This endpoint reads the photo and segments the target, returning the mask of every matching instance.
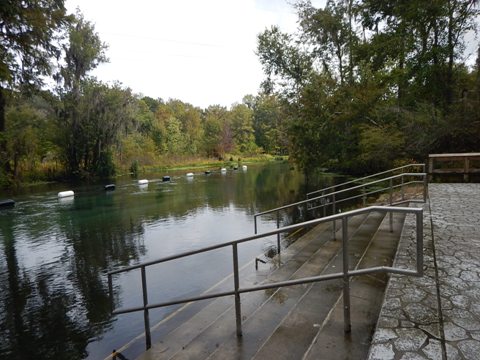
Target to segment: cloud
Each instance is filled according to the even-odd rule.
[[[208,0],[204,1],[188,0],[165,1],[141,0],[134,2],[122,0],[67,0],[67,7],[72,12],[78,6],[86,18],[93,23],[102,40],[110,46],[107,52],[110,62],[99,66],[92,74],[104,81],[119,81],[136,92],[156,98],[175,98],[203,107],[214,104],[228,106],[235,102],[240,102],[244,95],[256,93],[264,75],[255,53],[257,34],[273,24],[278,24],[286,31],[294,31],[296,18],[292,7],[285,1],[277,1],[274,7],[268,1],[240,0]]]

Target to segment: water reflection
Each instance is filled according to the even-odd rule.
[[[134,315],[111,319],[105,273],[109,270],[203,246],[246,236],[253,232],[252,214],[304,198],[303,175],[289,169],[288,163],[262,166],[249,166],[248,171],[230,171],[226,173],[196,174],[194,178],[186,178],[184,174],[172,174],[172,182],[161,182],[162,174],[152,177],[147,187],[141,188],[131,179],[118,180],[115,192],[103,192],[103,185],[76,187],[74,198],[56,199],[57,188],[47,188],[42,192],[18,196],[16,208],[0,211],[0,331],[2,335],[0,359],[62,359],[103,358],[141,332],[143,325]],[[162,267],[149,275],[153,285],[152,294],[157,301],[182,292],[191,293],[207,287],[231,271],[230,254],[220,251],[207,257],[201,257],[177,264],[175,268]],[[116,305],[126,305],[139,299],[138,280],[126,276],[115,289]],[[241,261],[249,259],[261,250],[258,245],[240,249]],[[298,208],[283,217],[286,222],[294,221],[303,215]],[[275,219],[262,219],[265,229],[275,227]],[[176,277],[188,278],[191,273],[197,274],[180,286]],[[216,265],[206,270],[204,264],[210,262]],[[158,319],[166,314],[158,311]]]
[[[34,274],[29,273],[27,269],[20,267],[15,246],[15,238],[12,225],[13,219],[9,216],[0,226],[2,232],[3,258],[7,268],[2,268],[0,279],[2,294],[0,306],[1,312],[0,330],[2,334],[2,341],[0,345],[0,357],[7,359],[52,359],[83,358],[86,354],[85,350],[90,336],[87,322],[76,316],[69,316],[70,309],[75,306],[73,297],[65,288],[64,284],[49,285],[50,280],[56,275],[43,266]]]

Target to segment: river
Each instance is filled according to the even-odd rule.
[[[253,214],[305,198],[306,190],[302,174],[290,168],[289,163],[278,163],[249,165],[247,171],[228,169],[226,175],[217,170],[208,175],[199,171],[190,178],[185,177],[185,172],[169,172],[172,181],[163,182],[162,177],[166,173],[144,175],[150,182],[145,186],[138,186],[137,180],[127,177],[116,179],[116,190],[106,192],[102,184],[77,186],[53,185],[36,187],[15,195],[15,208],[0,210],[0,330],[1,336],[0,359],[102,359],[143,332],[143,314],[137,313],[111,316],[106,273],[111,270],[210,245],[233,240],[253,234]],[[231,272],[231,251],[228,249],[156,266],[148,273],[149,297],[154,303],[182,296],[198,294]],[[138,273],[115,277],[115,304],[124,307],[141,305],[141,286]],[[274,244],[275,238],[246,244],[239,247],[240,265],[245,263]],[[151,324],[156,323],[176,308],[175,307],[152,311]],[[274,217],[262,217],[258,224],[262,232],[276,227]],[[73,198],[58,199],[57,192],[71,189],[76,193]],[[317,185],[330,185],[335,177],[324,177]],[[283,221],[288,224],[296,214],[285,215]]]

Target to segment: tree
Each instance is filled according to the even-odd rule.
[[[55,117],[53,104],[51,104],[40,95],[34,95],[24,96],[17,94],[12,100],[7,108],[6,115],[6,133],[9,140],[7,144],[8,157],[12,171],[13,176],[17,178],[22,175],[20,170],[27,170],[30,175],[34,173],[39,163],[48,158],[56,157],[57,149],[54,143],[55,139],[54,133],[57,129],[53,126]]]
[[[305,170],[321,166],[352,172],[376,170],[390,166],[401,158],[420,160],[430,151],[474,150],[478,144],[476,126],[477,115],[471,111],[479,104],[472,100],[470,93],[475,92],[475,81],[461,61],[465,33],[473,29],[478,11],[473,0],[406,1],[392,2],[377,0],[328,0],[325,7],[317,9],[307,0],[300,0],[295,4],[300,26],[297,33],[285,34],[274,27],[259,34],[257,52],[265,71],[267,88],[265,94],[274,95],[281,99],[290,147],[290,156]],[[258,141],[266,145],[266,134],[255,120]],[[309,71],[298,71],[298,64],[309,65],[300,68]]]
[[[230,111],[231,125],[232,132],[236,150],[242,153],[251,153],[255,152],[256,148],[254,131],[253,126],[253,111],[248,108],[245,104],[237,104],[233,105]]]
[[[180,121],[174,116],[170,116],[166,122],[166,141],[167,149],[166,153],[170,156],[175,156],[182,155],[184,152],[185,143],[184,134],[182,131],[182,125]]]
[[[337,70],[341,85],[347,77],[350,83],[353,81],[353,69],[352,56],[354,39],[351,28],[351,3],[348,8],[344,2],[336,2],[329,0],[324,9],[315,9],[308,0],[296,4],[300,24],[302,31],[302,36],[313,48],[313,54],[318,61],[321,62],[324,71],[332,76],[337,76]]]
[[[182,152],[186,155],[194,155],[198,153],[202,137],[201,118],[201,114],[200,109],[196,108],[190,104],[177,100],[170,99],[166,104],[170,109],[173,115],[180,123],[180,129],[183,135],[182,138]]]
[[[204,132],[203,145],[206,156],[220,157],[224,157],[226,152],[230,151],[233,147],[233,140],[229,123],[228,122],[228,113],[225,108],[218,105],[208,106],[205,112],[204,125],[203,123]]]
[[[131,94],[130,90],[122,88],[119,84],[109,86],[93,80],[89,80],[82,84],[82,94],[77,109],[79,110],[77,138],[77,146],[76,153],[80,158],[79,169],[89,175],[106,177],[114,174],[113,154],[115,149],[120,143],[120,135],[124,133],[124,129],[133,122],[133,110],[136,100]]]
[[[311,55],[301,49],[299,45],[300,41],[295,41],[294,37],[286,33],[282,33],[278,27],[274,26],[258,35],[257,48],[257,54],[262,65],[267,78],[263,85],[264,92],[268,94],[281,89],[287,97],[294,97],[302,86],[306,83],[313,69],[313,65]]]
[[[372,37],[365,47],[374,46],[370,54],[374,57],[380,54],[378,64],[390,73],[397,81],[398,93],[401,105],[411,104],[421,98],[440,106],[443,111],[447,111],[454,100],[453,93],[455,78],[455,60],[459,59],[464,47],[463,41],[466,32],[475,29],[475,19],[479,13],[475,6],[476,1],[468,0],[412,1],[395,4],[378,0],[365,0],[360,6],[362,25],[368,30],[373,31]]]
[[[61,29],[67,24],[69,19],[66,15],[64,0],[3,0],[0,9],[0,160],[2,170],[10,171],[9,162],[6,153],[7,140],[5,136],[5,117],[6,95],[7,89],[16,89],[21,86],[38,85],[42,83],[43,77],[51,74],[51,58],[59,55],[59,47],[56,42],[62,33]]]
[[[286,115],[284,107],[279,98],[274,95],[260,94],[256,99],[253,108],[253,125],[255,132],[255,143],[266,152],[272,154],[283,154],[287,152],[288,146],[288,139],[286,131]]]
[[[71,24],[69,28],[69,43],[64,46],[64,57],[65,65],[61,69],[58,80],[63,80],[63,86],[60,90],[64,105],[64,110],[62,118],[65,137],[64,144],[67,173],[71,175],[77,175],[80,170],[82,161],[86,162],[84,157],[86,153],[81,151],[87,141],[85,129],[81,123],[81,113],[79,107],[81,102],[82,88],[84,84],[88,84],[87,80],[88,72],[94,69],[101,63],[107,61],[105,54],[106,45],[102,43],[92,24],[84,19],[78,11],[75,19]],[[84,162],[84,168],[88,167]]]

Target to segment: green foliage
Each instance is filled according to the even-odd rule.
[[[10,102],[6,112],[6,120],[7,130],[3,133],[6,139],[7,149],[7,157],[13,177],[18,178],[21,173],[27,175],[34,172],[39,165],[55,159],[58,149],[55,144],[55,133],[57,129],[53,126],[55,113],[53,106],[40,95],[29,95],[28,97],[17,94]]]
[[[364,171],[373,172],[377,172],[386,168],[392,168],[395,160],[399,158],[404,158],[402,152],[405,146],[405,140],[404,133],[399,129],[392,125],[380,126],[365,125],[361,130],[360,140],[359,144],[360,148],[360,154],[358,158],[361,162],[359,167]]]
[[[156,146],[152,139],[144,135],[137,132],[133,132],[122,138],[116,149],[116,159],[118,164],[126,169],[130,164],[135,163],[145,165],[153,165],[157,160]]]
[[[223,107],[216,105],[208,107],[205,112],[203,146],[204,151],[207,156],[224,158],[225,154],[233,149],[233,141],[230,124],[228,120],[228,111]]]
[[[184,140],[180,122],[177,118],[172,116],[167,119],[166,124],[166,153],[169,155],[176,155],[184,153],[183,147],[186,145]]]
[[[276,90],[281,90],[286,96],[291,97],[295,95],[301,87],[307,80],[312,70],[313,63],[310,55],[304,51],[297,45],[294,39],[291,35],[281,32],[277,26],[274,26],[258,35],[258,42],[257,53],[267,78],[263,85],[265,93],[269,94]]]
[[[0,8],[0,135],[6,130],[6,110],[8,93],[6,89],[14,90],[32,88],[42,84],[44,77],[51,74],[51,58],[59,54],[58,40],[63,36],[62,28],[68,23],[69,19],[66,15],[64,4],[64,0],[27,0],[23,1],[11,0],[2,0]],[[4,136],[0,136],[0,166],[6,177],[10,176],[11,171],[10,164],[11,160],[7,148],[13,146],[6,143],[10,140]]]
[[[129,170],[132,175],[132,176],[136,177],[138,176],[139,168],[139,164],[137,160],[134,160],[131,165]]]
[[[257,53],[265,71],[268,95],[273,93],[282,103],[282,115],[285,119],[291,156],[302,169],[309,171],[316,167],[326,166],[351,172],[369,172],[381,170],[406,159],[423,161],[429,152],[457,151],[479,151],[478,115],[472,112],[478,107],[478,69],[468,70],[460,61],[464,35],[473,28],[478,11],[472,1],[405,2],[400,4],[375,0],[355,1],[328,0],[324,8],[315,8],[309,0],[301,0],[294,5],[297,10],[300,28],[296,34],[283,34],[275,27],[266,30],[258,36]],[[268,149],[268,120],[255,125],[257,142]],[[267,120],[263,104],[259,102],[254,115]],[[303,62],[298,59],[309,59]]]
[[[3,0],[0,7],[0,17],[2,26],[0,26],[0,83],[2,87],[7,83],[14,85],[21,83],[41,83],[41,77],[50,74],[51,68],[50,57],[57,54],[59,50],[56,41],[61,35],[60,29],[68,22],[63,0],[26,0],[22,1],[12,0]]]
[[[275,95],[260,94],[257,98],[254,104],[253,121],[253,125],[255,132],[255,143],[266,152],[272,154],[286,154],[288,147],[288,140],[286,132],[286,114],[285,107]]]
[[[110,158],[110,148],[115,142],[119,131],[128,116],[127,108],[130,94],[116,85],[110,88],[93,80],[88,80],[88,72],[94,69],[101,63],[107,60],[104,54],[106,47],[101,41],[92,24],[84,19],[82,14],[78,13],[69,28],[69,42],[64,48],[64,57],[65,65],[61,68],[59,78],[63,79],[63,88],[59,89],[62,97],[64,111],[60,125],[64,133],[63,143],[64,157],[67,173],[71,176],[91,176],[98,175],[103,176],[112,171],[112,162]]]
[[[244,104],[237,104],[232,107],[230,111],[231,125],[233,135],[234,145],[237,152],[251,154],[255,152],[256,148],[254,131],[253,124],[253,111]]]

